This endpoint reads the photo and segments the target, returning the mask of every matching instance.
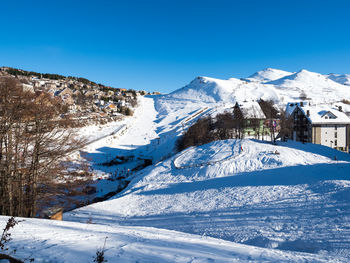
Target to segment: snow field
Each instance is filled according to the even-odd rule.
[[[244,245],[213,238],[148,227],[129,227],[125,226],[88,224],[31,219],[21,219],[22,221],[11,230],[13,240],[9,244],[10,251],[16,250],[16,253],[11,255],[20,258],[35,258],[35,262],[46,262],[59,263],[64,262],[79,263],[92,262],[97,250],[101,250],[105,242],[104,254],[108,262],[213,262],[250,262],[254,261],[263,262],[342,262],[326,256],[303,253],[287,252]],[[8,217],[0,216],[0,225],[2,229]]]
[[[211,143],[187,150],[154,166],[141,171],[124,191],[108,201],[94,204],[65,214],[65,220],[85,222],[91,217],[95,223],[110,225],[116,223],[123,225],[148,226],[175,230],[194,234],[205,235],[241,243],[264,247],[331,255],[335,257],[350,257],[350,250],[347,246],[350,240],[350,229],[348,224],[350,217],[350,185],[348,176],[350,169],[350,157],[346,154],[318,145],[289,142],[278,145],[252,140],[228,140]],[[197,167],[196,163],[208,163],[213,160],[222,160],[221,162]],[[175,161],[179,164],[189,167],[177,170],[174,165]],[[236,153],[239,153],[234,159],[226,159]],[[335,153],[339,161],[333,161]],[[239,151],[241,145],[244,151]],[[276,149],[280,154],[275,154]]]

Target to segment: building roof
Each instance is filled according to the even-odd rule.
[[[297,106],[305,115],[312,124],[350,124],[350,118],[343,112],[339,111],[339,110],[328,105],[324,105],[312,106],[308,105],[304,106],[300,106],[299,103]]]
[[[238,104],[241,111],[245,119],[266,119],[266,117],[261,108],[258,102],[254,101],[243,101],[245,102],[241,102]]]

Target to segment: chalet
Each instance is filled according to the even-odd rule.
[[[295,104],[289,104],[289,108],[294,108],[291,113],[293,121],[293,127],[292,136],[293,140],[304,142],[309,142],[323,145],[343,151],[349,152],[350,136],[350,118],[339,108],[337,109],[327,105],[317,106],[305,105],[303,102]]]
[[[108,90],[107,94],[107,98],[108,97],[114,96],[114,91],[112,90]]]
[[[91,97],[89,96],[94,97],[95,93],[95,91],[93,90],[88,90],[83,94],[87,97]]]
[[[68,105],[70,110],[74,110],[76,109],[75,105],[76,107],[74,100],[71,95],[67,94],[63,94],[65,95],[60,96],[64,104]]]
[[[76,96],[82,95],[81,91],[77,89],[73,91],[73,95]]]
[[[61,90],[56,93],[56,96],[60,96],[62,97],[67,95],[71,96],[73,95],[73,91],[69,88],[65,88]]]
[[[45,88],[50,89],[55,89],[57,87],[56,83],[52,82],[49,82],[45,83]]]
[[[115,112],[117,112],[118,108],[117,107],[114,103],[107,103],[109,104],[105,104],[107,105],[103,107],[106,111],[112,114]]]
[[[234,112],[238,112],[236,111],[239,110],[241,117],[244,121],[244,134],[248,136],[256,136],[263,135],[264,133],[264,125],[266,118],[266,117],[260,106],[258,102],[254,101],[243,101],[245,102],[236,103],[234,107]]]

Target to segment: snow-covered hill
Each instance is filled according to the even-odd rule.
[[[268,82],[265,84],[272,84],[278,89],[288,90],[289,93],[295,97],[303,92],[307,97],[316,101],[328,101],[332,100],[335,101],[339,101],[340,99],[349,97],[349,87],[340,84],[320,74],[312,72],[306,70],[302,70],[294,74],[284,77],[280,79]]]
[[[234,99],[233,95],[233,91],[238,88],[243,83],[238,79],[232,78],[228,80],[222,80],[213,78],[205,77],[197,77],[188,85],[180,89],[173,92],[169,95],[174,98],[207,102],[218,102],[229,101]]]
[[[350,86],[350,74],[329,74],[325,76],[332,80],[341,84],[345,85]]]
[[[85,207],[64,215],[66,220],[85,222],[90,219],[97,224],[114,224],[142,226],[162,228],[195,234],[206,235],[227,240],[257,246],[285,250],[330,255],[338,259],[344,256],[350,258],[350,249],[347,245],[350,241],[350,232],[348,225],[350,218],[350,156],[324,146],[289,142],[277,145],[253,140],[228,140],[216,142],[186,150],[171,158],[138,173],[127,189],[110,200]]]
[[[293,74],[293,73],[277,69],[267,68],[266,69],[259,71],[253,74],[247,78],[247,80],[254,81],[260,81],[262,82],[271,81],[282,78],[289,75]]]

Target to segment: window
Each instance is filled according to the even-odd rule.
[[[335,140],[335,146],[337,146],[337,140]]]
[[[335,132],[334,137],[337,138],[337,132]]]
[[[337,130],[337,126],[335,126],[335,130]]]

